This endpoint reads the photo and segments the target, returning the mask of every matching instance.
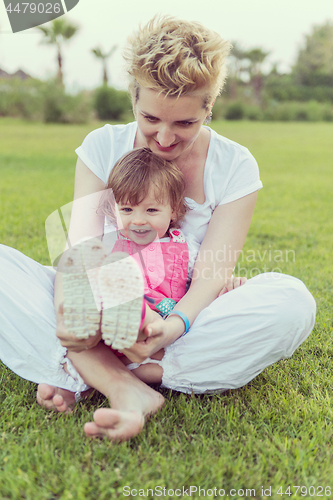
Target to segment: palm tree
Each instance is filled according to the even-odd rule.
[[[44,38],[42,39],[41,43],[50,44],[56,45],[57,49],[57,53],[58,69],[57,78],[60,84],[63,84],[63,75],[62,68],[63,64],[62,47],[63,43],[67,42],[71,38],[78,32],[79,26],[75,24],[69,22],[64,19],[55,19],[47,26],[38,26],[37,28],[44,34]]]
[[[117,45],[113,45],[108,53],[103,52],[101,48],[99,47],[92,49],[92,53],[99,59],[102,59],[103,71],[103,84],[107,86],[108,84],[107,62],[107,60],[111,57],[118,47]]]
[[[260,48],[254,48],[246,53],[246,57],[250,62],[249,70],[250,80],[252,83],[254,90],[254,94],[257,104],[261,104],[261,90],[263,85],[262,78],[262,72],[261,70],[262,64],[266,58],[270,53],[264,51]]]
[[[241,74],[244,69],[242,66],[242,61],[247,58],[247,53],[243,50],[237,41],[232,41],[232,48],[230,56],[231,58],[230,77],[229,76],[230,84],[230,94],[233,99],[237,98],[237,91],[238,83],[241,77]]]

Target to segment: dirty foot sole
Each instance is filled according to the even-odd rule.
[[[99,272],[98,278],[98,282],[102,297],[102,321],[101,325],[102,337],[105,343],[115,349],[120,350],[131,347],[136,342],[141,322],[143,303],[144,287],[144,283],[140,268],[133,258],[124,253],[115,253],[106,258],[102,267]]]
[[[62,270],[63,278],[64,306],[64,322],[65,326],[69,332],[75,334],[78,339],[86,339],[90,336],[94,336],[100,329],[101,312],[100,295],[97,282],[97,276],[101,265],[106,255],[104,246],[100,240],[94,238],[85,241],[73,247],[67,251]]]

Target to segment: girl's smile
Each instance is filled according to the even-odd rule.
[[[163,202],[156,200],[154,189],[150,189],[147,196],[137,205],[132,205],[128,203],[120,203],[116,205],[119,219],[118,226],[122,233],[129,239],[140,245],[146,245],[157,239],[164,237],[168,231],[173,214],[173,210],[168,202]]]

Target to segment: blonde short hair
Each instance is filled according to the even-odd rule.
[[[229,42],[222,39],[219,34],[206,28],[201,23],[184,21],[170,16],[155,16],[152,20],[142,27],[128,39],[128,45],[125,51],[124,56],[127,63],[127,69],[129,76],[129,89],[134,106],[138,99],[140,86],[152,89],[169,96],[179,97],[183,95],[194,94],[204,94],[204,100],[203,107],[208,109],[209,105],[222,90],[227,73],[226,59],[230,51],[231,46]]]
[[[148,194],[150,189],[153,187],[156,200],[161,203],[169,203],[174,213],[174,218],[168,227],[179,227],[179,224],[184,217],[188,209],[187,205],[184,198],[185,186],[185,180],[183,174],[174,162],[165,160],[154,153],[148,148],[137,148],[127,153],[116,162],[110,174],[105,195],[102,196],[99,212],[107,216],[115,223],[116,217],[115,202],[136,206],[143,201]]]

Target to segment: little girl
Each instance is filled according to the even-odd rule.
[[[131,151],[122,157],[114,166],[109,177],[107,189],[103,196],[98,210],[108,218],[111,223],[117,227],[117,240],[109,258],[102,243],[95,238],[75,247],[69,251],[64,268],[64,310],[65,324],[68,330],[83,338],[93,335],[101,328],[103,341],[115,349],[120,350],[131,347],[136,341],[145,339],[146,335],[141,332],[145,326],[159,319],[158,314],[164,316],[176,314],[183,320],[186,334],[189,327],[188,318],[180,311],[172,310],[186,292],[187,287],[189,256],[187,244],[179,226],[188,208],[184,199],[185,184],[183,175],[175,163],[162,159],[147,148],[140,148]]]
[[[103,341],[118,350],[131,347],[137,339],[139,330],[149,323],[157,319],[157,314],[150,309],[155,309],[164,315],[171,312],[172,308],[185,294],[188,271],[188,248],[183,235],[178,227],[187,210],[187,206],[184,200],[185,183],[182,173],[174,163],[162,159],[146,148],[140,148],[129,152],[116,163],[110,175],[106,192],[102,197],[99,209],[117,228],[117,240],[110,256],[106,257],[106,250],[102,243],[94,238],[75,246],[68,252],[63,269],[64,287],[64,318],[67,329],[81,338],[85,338],[96,333],[101,326]],[[145,294],[150,307],[142,299]]]
[[[108,185],[112,195],[108,197],[101,211],[113,221],[116,215],[117,232],[118,238],[112,252],[126,252],[133,256],[140,268],[144,281],[144,293],[150,298],[149,305],[164,316],[170,314],[175,304],[182,298],[186,291],[189,257],[187,244],[179,226],[188,208],[184,199],[185,183],[183,175],[175,163],[164,160],[145,147],[130,152],[117,162],[110,175]],[[144,325],[156,319],[146,304]]]

